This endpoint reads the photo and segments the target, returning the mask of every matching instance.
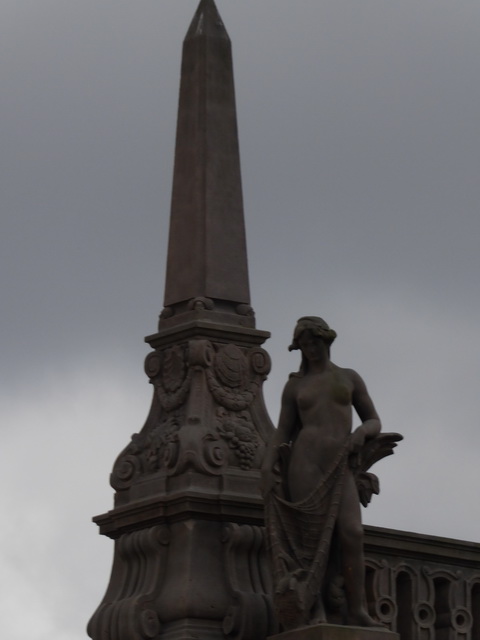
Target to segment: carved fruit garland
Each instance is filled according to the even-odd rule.
[[[248,409],[259,389],[259,384],[257,380],[248,380],[248,361],[241,349],[232,344],[219,348],[214,361],[214,367],[206,370],[207,383],[212,396],[221,407],[217,409],[216,429],[218,433],[234,453],[238,463],[242,469],[248,469],[252,466],[259,443]]]
[[[243,412],[239,414],[232,414],[223,409],[219,408],[217,412],[217,430],[219,434],[227,443],[230,449],[233,450],[238,461],[240,468],[245,469],[251,469],[259,443],[254,426],[250,420],[249,412]]]

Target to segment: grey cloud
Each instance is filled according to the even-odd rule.
[[[383,493],[366,513],[367,523],[472,539],[477,535],[479,513],[473,510],[479,432],[476,401],[480,361],[477,336],[480,317],[477,276],[480,271],[478,79],[480,4],[447,0],[362,1],[273,0],[217,3],[233,43],[252,297],[259,328],[273,331],[267,346],[274,364],[265,392],[273,420],[277,418],[281,387],[298,360],[286,350],[296,318],[307,313],[323,315],[338,331],[334,360],[357,369],[367,382],[388,430],[403,431],[407,439],[379,470]],[[0,1],[0,77],[2,81],[0,140],[2,347],[2,467],[13,481],[7,503],[21,529],[42,509],[33,539],[44,548],[28,556],[39,600],[27,588],[22,566],[7,564],[13,576],[18,572],[15,602],[28,596],[35,619],[63,589],[63,613],[52,606],[32,632],[32,640],[49,637],[84,638],[84,626],[107,584],[112,544],[97,535],[89,517],[112,506],[108,477],[115,456],[142,425],[151,397],[142,368],[144,335],[154,332],[162,304],[181,44],[195,7],[195,0],[96,1]],[[3,547],[21,558],[21,540],[5,527]],[[0,622],[3,633],[13,640],[17,625],[7,615]]]

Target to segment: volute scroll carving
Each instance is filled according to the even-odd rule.
[[[118,492],[129,488],[140,474],[153,473],[163,468],[168,469],[175,466],[178,456],[178,432],[183,421],[183,411],[176,410],[162,416],[157,422],[152,425],[148,421],[141,433],[133,434],[130,443],[115,462],[111,477],[111,485]]]
[[[144,367],[146,375],[152,380],[154,378],[160,373],[161,369],[161,359],[160,354],[156,351],[155,351],[148,354],[145,359]]]
[[[216,468],[224,467],[227,461],[224,449],[220,444],[220,441],[213,434],[207,433],[203,439],[204,444],[203,451],[206,461],[210,468],[205,470],[211,470],[211,467]]]
[[[205,368],[209,367],[213,364],[215,355],[214,353],[214,349],[210,341],[206,340],[200,340],[191,340],[188,345],[189,356],[188,361],[190,367],[199,368]]]
[[[230,523],[223,528],[221,540],[224,546],[224,554],[227,583],[232,603],[228,609],[223,620],[222,629],[225,635],[232,640],[257,640],[272,634],[275,630],[275,626],[270,598],[267,594],[270,589],[269,583],[264,580],[268,577],[259,569],[265,564],[265,547],[264,534],[261,527]],[[249,567],[249,571],[244,570],[245,565]]]
[[[269,355],[264,349],[260,348],[256,348],[251,350],[250,355],[250,364],[252,369],[254,373],[260,376],[264,379],[267,377],[270,372],[271,368],[271,360]]]
[[[93,638],[114,638],[118,640],[159,640],[162,629],[162,623],[156,607],[156,596],[161,590],[164,578],[164,571],[169,535],[168,527],[163,524],[147,529],[126,533],[119,538],[116,544],[116,551],[113,572],[121,582],[122,587],[121,591],[112,587],[108,590],[102,603],[88,624],[88,633]]]
[[[116,461],[111,477],[111,484],[118,491],[128,490],[139,476],[162,471],[168,476],[179,475],[189,466],[203,473],[216,475],[229,465],[246,470],[260,467],[261,441],[254,417],[255,399],[270,368],[270,359],[263,349],[256,347],[252,349],[242,348],[234,344],[214,343],[207,339],[193,339],[185,343],[175,344],[151,352],[145,359],[145,371],[154,387],[154,403],[147,422],[141,432],[133,435],[130,443]]]
[[[115,464],[110,479],[112,487],[116,490],[122,490],[130,487],[134,479],[139,473],[141,469],[141,463],[139,459],[136,455],[128,455],[128,454],[121,457]]]

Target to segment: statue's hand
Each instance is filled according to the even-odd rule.
[[[271,492],[275,485],[278,481],[277,475],[271,470],[267,469],[261,469],[261,494],[265,497]]]
[[[365,441],[365,433],[361,426],[360,426],[351,434],[350,439],[350,453],[358,453],[364,445]]]

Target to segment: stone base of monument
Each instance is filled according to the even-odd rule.
[[[303,627],[271,636],[268,640],[400,640],[399,634],[380,627],[362,627],[326,624],[320,624]]]

